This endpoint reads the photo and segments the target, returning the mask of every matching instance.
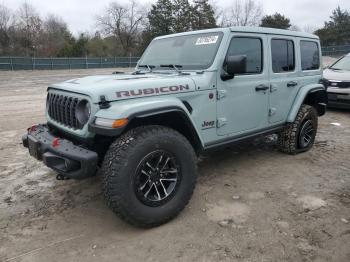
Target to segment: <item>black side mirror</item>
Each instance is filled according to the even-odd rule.
[[[247,57],[244,55],[237,55],[235,56],[230,56],[226,57],[224,64],[224,69],[226,72],[226,74],[223,74],[221,77],[223,81],[228,80],[234,78],[235,74],[243,74],[247,72]]]

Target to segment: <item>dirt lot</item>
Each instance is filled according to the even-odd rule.
[[[188,207],[175,219],[166,225],[148,230],[134,228],[124,223],[106,207],[100,188],[100,178],[96,177],[82,181],[56,181],[54,172],[30,157],[19,141],[25,129],[32,124],[44,121],[45,88],[49,83],[94,73],[107,74],[113,70],[103,70],[20,72],[0,72],[0,260],[7,261],[185,261],[350,261],[350,111],[339,111],[331,110],[319,121],[319,131],[314,148],[309,152],[295,156],[286,155],[276,151],[273,144],[256,141],[252,144],[231,148],[202,157],[199,166],[200,175],[194,195]]]

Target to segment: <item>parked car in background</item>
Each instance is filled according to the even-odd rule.
[[[347,108],[350,109],[350,53],[349,53],[338,60],[326,69],[324,71],[324,76],[323,83],[327,89],[328,97],[328,106],[331,107]]]

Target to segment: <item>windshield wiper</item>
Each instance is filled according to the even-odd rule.
[[[167,64],[165,65],[160,65],[160,67],[166,67],[175,69],[177,72],[181,74],[181,72],[180,68],[184,67],[181,65],[171,64]]]
[[[138,65],[138,67],[146,68],[150,71],[148,72],[152,72],[153,68],[155,68],[155,66],[154,65],[150,65],[147,64],[143,65]]]

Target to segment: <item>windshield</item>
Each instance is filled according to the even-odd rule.
[[[350,56],[346,56],[344,57],[339,60],[334,64],[330,67],[330,68],[334,70],[345,70],[350,71]]]
[[[212,64],[221,41],[223,34],[222,32],[216,32],[212,33],[198,34],[179,36],[154,40],[146,50],[139,62],[138,66],[143,69],[146,67],[154,69],[162,69],[171,68],[187,70],[201,70],[209,68]]]

